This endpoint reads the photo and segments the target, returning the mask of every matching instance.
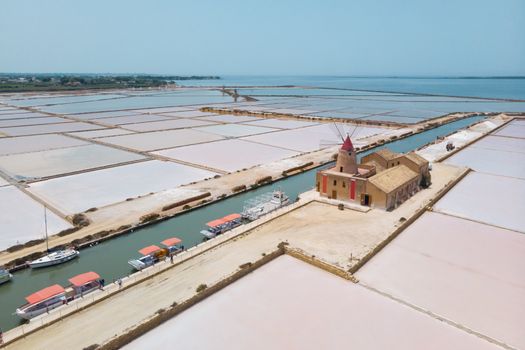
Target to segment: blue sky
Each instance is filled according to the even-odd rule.
[[[303,0],[259,1],[241,0],[177,1],[91,0],[87,1],[65,0],[3,0],[0,10],[0,72],[87,72],[183,74],[316,75],[525,75],[525,0],[417,0],[317,1]]]

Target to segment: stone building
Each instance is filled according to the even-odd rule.
[[[332,168],[318,171],[316,179],[318,192],[323,196],[333,199],[354,202],[363,205],[391,210],[395,208],[423,187],[427,187],[430,183],[429,162],[415,153],[403,154],[395,153],[386,148],[363,157],[359,165],[357,161],[355,150],[348,135],[337,155],[336,165]]]

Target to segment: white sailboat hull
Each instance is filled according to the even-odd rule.
[[[68,250],[55,252],[54,252],[47,255],[43,257],[33,261],[28,264],[32,268],[39,268],[51,266],[61,264],[71,260],[75,258],[79,255],[78,251],[71,249]]]

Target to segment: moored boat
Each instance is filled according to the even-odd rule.
[[[184,250],[184,246],[182,244],[182,240],[176,237],[172,237],[164,240],[160,243],[165,246],[168,251],[168,255],[174,255]]]
[[[217,219],[207,223],[207,229],[201,231],[201,234],[205,236],[205,238],[210,239],[216,237],[216,236],[234,228],[241,225],[241,215],[236,213],[230,214],[220,219]]]
[[[153,265],[157,262],[164,258],[168,255],[168,249],[159,247],[155,245],[153,245],[140,249],[138,252],[143,255],[141,258],[134,259],[127,261],[131,266],[137,270],[141,270],[145,268]]]
[[[246,220],[252,221],[257,219],[264,215],[289,204],[290,202],[289,198],[283,191],[279,190],[275,190],[275,191],[258,196],[245,202],[244,209],[242,213],[242,218]]]
[[[32,261],[28,263],[31,268],[38,268],[51,266],[59,264],[64,263],[78,257],[79,253],[77,250],[71,249],[64,249],[62,250],[54,251],[38,259]]]
[[[38,268],[51,266],[60,264],[71,260],[75,258],[79,255],[79,251],[72,249],[65,249],[57,250],[50,252],[49,247],[49,240],[47,226],[47,209],[48,208],[44,207],[44,213],[45,235],[46,249],[48,254],[38,259],[32,261],[27,264],[32,268]]]
[[[16,310],[16,314],[23,319],[30,319],[60,306],[66,303],[67,299],[66,300],[65,289],[61,286],[56,284],[38,291],[26,297],[27,303],[23,305]]]
[[[12,276],[12,275],[8,270],[2,269],[0,267],[0,285],[7,282],[11,280]]]
[[[90,293],[103,287],[103,281],[97,273],[90,271],[73,277],[68,280],[72,284],[65,289],[66,295],[67,300],[70,301],[84,296]]]

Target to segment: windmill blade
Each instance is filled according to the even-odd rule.
[[[329,126],[331,130],[337,138],[340,138],[343,142],[345,137],[344,128],[339,124],[334,122],[333,124],[329,124]]]
[[[359,127],[360,126],[355,125],[357,126],[354,126],[354,127],[351,134],[348,136],[352,137]],[[357,137],[357,133],[355,136]]]

